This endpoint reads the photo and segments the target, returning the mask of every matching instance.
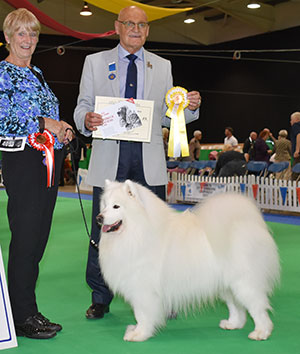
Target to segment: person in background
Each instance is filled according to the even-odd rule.
[[[257,138],[257,133],[254,131],[252,131],[249,136],[245,141],[243,147],[243,151],[245,158],[247,162],[254,159],[254,145]]]
[[[226,126],[224,134],[225,133],[224,145],[230,145],[235,148],[236,147],[238,146],[238,141],[233,135],[233,128],[231,127],[227,127]]]
[[[202,132],[199,130],[195,130],[193,134],[194,137],[190,140],[189,145],[189,149],[190,159],[191,161],[198,160],[199,160],[200,156],[201,148],[200,142],[202,138]]]
[[[102,115],[93,112],[95,104],[95,96],[108,96],[154,100],[154,106],[151,139],[149,143],[103,139],[94,139],[92,145],[92,152],[88,172],[87,183],[93,186],[93,202],[91,239],[98,243],[101,236],[96,221],[96,217],[99,212],[100,196],[106,179],[121,181],[131,179],[142,184],[150,189],[163,199],[165,198],[165,186],[167,182],[167,175],[166,162],[162,134],[162,126],[170,127],[170,119],[165,116],[167,109],[165,102],[165,95],[173,86],[170,62],[144,49],[143,46],[149,33],[149,26],[146,13],[140,8],[135,6],[130,6],[121,10],[115,24],[115,29],[120,39],[119,45],[111,50],[105,51],[87,56],[83,69],[80,86],[80,92],[74,114],[74,120],[79,131],[86,136],[90,136],[103,122]],[[87,267],[86,279],[92,290],[92,303],[86,312],[86,318],[90,319],[101,318],[109,311],[109,305],[113,296],[103,280],[99,267],[98,252],[94,247],[90,245]],[[201,100],[199,92],[191,91],[186,94],[190,105],[184,110],[186,123],[198,119]],[[134,71],[135,75],[128,75]],[[128,79],[133,77],[137,80]]]
[[[266,143],[266,139],[267,140],[269,136],[269,132],[264,129],[260,132],[258,137],[255,142],[254,149],[254,160],[257,161],[262,161],[269,162],[270,156],[272,154],[272,150],[270,149]]]
[[[71,153],[73,150],[72,157],[72,161],[71,159],[72,165],[74,162],[75,178],[76,180],[79,167],[79,163],[81,160],[82,159],[86,158],[87,148],[85,142],[81,139],[76,139],[71,142],[71,147],[72,145]]]
[[[283,162],[287,161],[289,162],[289,166],[286,170],[281,173],[277,173],[276,176],[277,178],[286,179],[290,179],[291,175],[291,156],[292,152],[291,141],[287,139],[288,134],[287,130],[280,130],[278,134],[278,139],[274,139],[275,146],[274,147],[273,154],[270,159],[270,161],[275,162]]]
[[[72,131],[71,126],[59,118],[59,104],[58,100],[46,82],[40,69],[30,63],[37,44],[40,31],[40,24],[35,16],[23,7],[9,13],[4,20],[3,29],[9,55],[0,64],[0,150],[2,150],[2,170],[4,183],[8,198],[7,212],[11,236],[8,263],[8,287],[17,337],[24,336],[37,339],[46,339],[54,337],[59,330],[63,329],[61,325],[49,321],[38,309],[35,290],[39,272],[39,263],[42,258],[48,239],[51,226],[53,211],[55,206],[63,154],[63,146],[72,139]],[[44,154],[46,144],[50,151],[50,145],[54,148],[53,154]],[[44,164],[44,160],[54,164],[54,168],[48,167]]]
[[[275,146],[275,140],[276,140],[273,135],[269,128],[264,128],[263,131],[265,131],[268,135],[265,141],[270,151],[271,149],[273,153],[273,151]]]
[[[162,133],[164,148],[166,161],[167,160],[169,159],[168,154],[168,145],[169,133],[169,129],[165,127],[163,127],[162,129]]]
[[[214,176],[218,177],[222,177],[237,176],[244,175],[246,171],[246,165],[245,154],[238,151],[230,145],[228,143],[218,155],[216,166],[214,173]]]
[[[300,162],[300,112],[294,112],[290,117],[291,133],[290,133],[292,148],[292,152],[293,162],[292,167],[296,164]],[[292,173],[292,180],[296,180],[298,176],[298,174],[294,173]]]
[[[218,159],[218,154],[219,154],[218,150],[214,150],[210,152],[208,158],[209,156],[209,160],[213,160],[213,161]]]
[[[280,130],[278,134],[278,139],[276,140],[275,138],[275,146],[273,152],[275,153],[274,160],[276,162],[291,161],[292,149],[291,141],[287,139],[288,134],[287,130]]]

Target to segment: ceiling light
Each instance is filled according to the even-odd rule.
[[[84,1],[84,5],[81,11],[80,10],[80,15],[84,16],[88,16],[92,15],[92,11],[90,10],[86,1]]]
[[[193,23],[196,21],[194,20],[196,19],[188,18],[184,20],[184,23],[188,24]]]
[[[261,7],[261,5],[256,1],[250,1],[247,6],[247,8],[252,9],[257,9]]]

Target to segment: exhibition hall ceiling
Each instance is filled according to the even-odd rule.
[[[174,15],[155,20],[150,23],[150,29],[149,41],[180,44],[209,45],[248,37],[259,34],[300,26],[300,0],[266,0],[260,1],[260,9],[247,9],[248,0],[139,0],[135,3],[164,8],[190,9]],[[93,13],[91,16],[85,17],[79,14],[84,2],[79,0],[27,0],[41,11],[65,26],[77,31],[93,33],[103,33],[114,29],[113,24],[117,15],[89,3],[88,4]],[[1,27],[5,16],[14,8],[5,1],[0,0],[0,17]],[[60,34],[52,29],[42,26],[42,33],[49,34]],[[186,18],[192,18],[196,22],[189,24],[183,23]],[[113,0],[107,0],[103,3],[115,2]],[[115,35],[110,38],[117,38]],[[118,4],[123,1],[118,0]]]

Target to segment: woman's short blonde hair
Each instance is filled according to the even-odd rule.
[[[229,151],[234,150],[233,146],[229,144],[225,144],[223,147],[222,152],[226,152]]]
[[[286,130],[280,130],[278,134],[280,137],[286,138],[288,135],[288,131]]]
[[[13,11],[8,14],[5,19],[3,25],[3,32],[8,36],[6,37],[11,38],[15,32],[16,32],[22,27],[24,27],[29,31],[37,32],[37,36],[39,35],[41,28],[40,22],[38,20],[34,14],[28,10],[24,8],[20,8],[18,9]],[[9,46],[6,46],[8,50],[9,50]]]

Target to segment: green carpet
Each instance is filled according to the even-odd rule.
[[[300,294],[299,272],[300,266],[300,226],[275,223],[268,223],[280,250],[282,269],[282,280],[272,299],[274,328],[271,338],[264,342],[253,342],[246,337],[253,328],[253,321],[249,318],[244,329],[233,331],[223,331],[218,326],[219,321],[227,316],[225,305],[217,303],[214,308],[207,308],[200,313],[181,316],[176,320],[169,321],[166,328],[145,343],[127,343],[122,340],[126,325],[135,323],[131,308],[119,298],[113,300],[110,313],[101,320],[86,320],[84,314],[90,303],[90,291],[85,282],[85,271],[88,243],[78,201],[74,199],[60,197],[57,202],[50,239],[45,255],[41,263],[37,292],[39,308],[45,316],[63,325],[63,330],[55,338],[48,340],[36,340],[18,337],[19,348],[8,349],[8,353],[35,354],[92,354],[96,353],[127,354],[170,353],[175,354],[192,353],[219,354],[251,353],[258,354],[289,354],[300,353],[300,308],[299,304]],[[5,265],[7,261],[7,255],[10,236],[6,214],[6,195],[4,190],[0,190],[0,241]],[[82,201],[89,221],[91,213],[91,201]]]

